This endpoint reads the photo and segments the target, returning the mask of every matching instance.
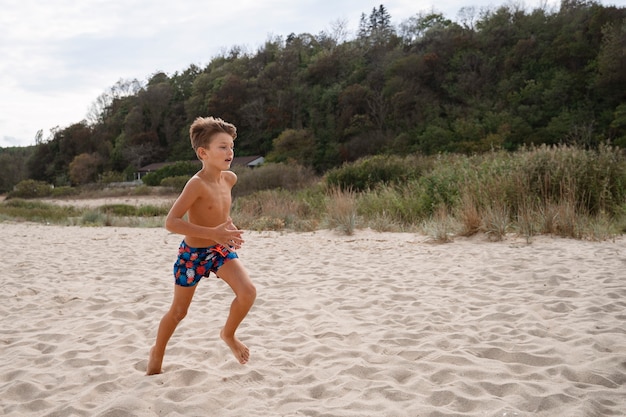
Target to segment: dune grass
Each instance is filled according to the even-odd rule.
[[[530,240],[537,235],[546,234],[578,239],[606,240],[626,232],[626,158],[622,150],[609,146],[593,150],[562,146],[540,146],[511,153],[498,151],[474,156],[454,155],[439,155],[428,158],[376,156],[371,162],[358,161],[333,170],[323,177],[318,177],[310,170],[297,165],[272,164],[240,173],[233,201],[232,215],[239,227],[252,230],[282,230],[311,231],[327,227],[349,235],[361,227],[382,231],[424,233],[437,242],[448,242],[459,236],[471,236],[480,232],[492,240],[503,240],[511,233]],[[137,207],[121,204],[107,205],[93,209],[57,206],[43,202],[13,198],[0,203],[0,219],[79,225],[123,225],[135,227],[160,227],[169,207],[141,206]],[[128,193],[155,194],[154,190],[141,187],[139,191],[124,191]],[[91,188],[87,192],[91,198],[99,195]]]
[[[169,207],[149,205],[137,206],[122,204],[104,205],[97,208],[83,208],[72,206],[62,206],[38,200],[29,200],[16,198],[3,201],[0,205],[0,220],[25,221],[49,224],[93,226],[115,226],[148,227],[162,226],[163,220],[167,213]]]
[[[429,159],[410,157],[405,158],[377,156],[371,163],[359,161],[331,171],[314,186],[307,185],[296,192],[281,190],[254,192],[238,200],[233,215],[246,219],[245,224],[255,223],[258,228],[268,227],[275,230],[285,228],[302,230],[299,224],[336,229],[351,235],[356,228],[370,228],[381,231],[404,231],[425,233],[438,242],[452,241],[455,236],[471,236],[481,232],[492,240],[501,240],[511,233],[529,239],[536,235],[547,234],[578,239],[606,240],[626,232],[626,160],[622,150],[607,145],[595,150],[564,146],[540,146],[511,153],[502,151],[473,156],[455,155],[438,155]],[[391,173],[408,172],[403,177]]]
[[[2,202],[0,205],[0,219],[6,220],[25,221],[48,223],[57,223],[64,222],[68,219],[80,215],[80,210],[71,206],[63,207],[35,200],[15,199],[11,199]]]

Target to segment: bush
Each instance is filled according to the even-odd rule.
[[[111,219],[109,218],[99,210],[86,210],[83,214],[80,220],[82,225],[96,225],[94,226],[103,225],[109,225]]]
[[[126,176],[122,173],[117,172],[113,171],[105,171],[101,176],[99,182],[106,184],[121,182],[124,182]]]
[[[141,186],[133,187],[131,189],[131,195],[137,196],[146,195],[152,195],[153,193],[149,186],[145,185],[139,185]]]
[[[184,161],[182,162],[177,162],[173,164],[165,166],[144,176],[142,180],[147,186],[159,186],[164,178],[182,176],[189,178],[195,174],[199,169],[198,163],[189,161]]]
[[[165,216],[168,214],[169,208],[164,206],[144,205],[136,207],[135,215],[141,217],[154,217]]]
[[[352,190],[356,192],[372,189],[381,184],[401,184],[413,179],[419,178],[422,174],[427,169],[429,164],[426,159],[414,156],[405,157],[378,155],[361,159],[353,163],[345,164],[341,167],[330,170],[326,176],[326,183],[330,188],[339,187],[343,190]]]
[[[132,216],[136,215],[137,210],[135,206],[124,204],[109,204],[100,206],[99,211],[106,214],[118,216]]]
[[[183,190],[183,189],[190,177],[186,175],[181,176],[169,177],[163,179],[160,184],[163,187],[169,188],[173,191],[179,192]]]
[[[79,194],[79,192],[77,188],[69,187],[71,186],[59,186],[61,187],[57,187],[53,188],[50,196],[54,198],[63,197],[74,196]]]
[[[40,181],[29,179],[28,180],[24,180],[18,183],[10,193],[8,193],[7,198],[39,198],[51,196],[53,188],[50,184]]]
[[[233,188],[233,193],[234,197],[248,195],[260,191],[273,189],[294,190],[298,190],[306,188],[318,180],[312,169],[298,164],[269,163],[253,169],[247,168],[238,168],[234,170],[238,177],[237,185]]]

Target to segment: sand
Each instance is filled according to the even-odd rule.
[[[225,283],[212,277],[200,282],[189,313],[172,338],[166,354],[162,374],[145,377],[146,361],[160,318],[170,304],[172,289],[171,267],[181,237],[160,229],[49,226],[29,224],[0,223],[2,274],[0,298],[0,416],[484,416],[488,417],[535,416],[626,416],[626,239],[596,243],[537,236],[530,244],[513,236],[502,242],[489,242],[479,236],[439,246],[418,235],[361,231],[350,237],[327,231],[308,233],[246,232],[247,243],[238,253],[257,285],[258,299],[237,334],[252,350],[249,364],[239,365],[218,335],[233,295]]]
[[[63,206],[72,206],[82,208],[95,208],[112,204],[121,204],[139,206],[151,205],[154,206],[171,206],[178,196],[175,195],[171,196],[149,195],[139,195],[137,196],[118,196],[95,198],[65,198],[57,199],[51,198],[39,199],[42,201],[51,204]]]

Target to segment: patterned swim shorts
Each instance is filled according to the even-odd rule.
[[[189,247],[183,240],[179,248],[178,257],[173,269],[176,285],[188,287],[195,286],[202,277],[208,277],[211,271],[216,274],[218,270],[227,260],[239,258],[235,251],[230,251],[222,245],[216,245],[205,248],[195,248]]]

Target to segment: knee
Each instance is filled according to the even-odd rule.
[[[256,298],[256,287],[251,282],[250,284],[245,286],[240,292],[238,295],[238,297],[241,301],[242,302],[246,304],[251,305],[253,304]]]
[[[187,313],[187,308],[173,307],[170,311],[170,316],[173,321],[178,324],[180,322],[186,317]]]

